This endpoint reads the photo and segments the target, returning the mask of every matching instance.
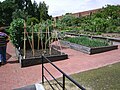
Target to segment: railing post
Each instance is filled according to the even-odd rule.
[[[63,90],[65,90],[65,75],[63,73]]]
[[[42,84],[44,84],[44,58],[42,54]]]

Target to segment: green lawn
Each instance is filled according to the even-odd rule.
[[[72,78],[77,81],[80,85],[84,86],[87,90],[120,90],[120,63],[116,63],[118,64],[109,65],[101,68],[88,71],[84,72],[71,75]],[[68,80],[66,78],[66,87],[67,89],[65,90],[80,90]],[[55,84],[57,83],[53,81],[51,81],[52,84],[55,88],[55,90],[63,90],[59,88],[59,85]],[[45,85],[46,90],[51,90],[53,89],[49,89],[51,88],[47,86],[49,85]],[[57,79],[62,83],[62,78]]]
[[[84,86],[89,90],[120,90],[120,63],[118,63],[116,64],[110,65],[97,69],[84,72],[72,75],[71,74],[72,78],[73,78],[78,82]]]

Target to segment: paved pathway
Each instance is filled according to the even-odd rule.
[[[11,43],[8,43],[7,53],[7,64],[0,67],[0,90],[9,90],[23,86],[28,85],[30,85],[36,83],[40,83],[41,81],[41,65],[31,66],[32,67],[21,68],[20,65],[17,60],[15,52],[15,49]],[[66,73],[68,74],[72,74],[84,71],[101,67],[106,65],[115,63],[120,62],[120,46],[119,44],[119,49],[106,52],[98,54],[92,55],[85,54],[81,52],[70,49],[63,49],[62,51],[69,55],[69,59],[61,61],[55,62],[53,63],[55,64]],[[63,76],[61,74],[54,69],[53,68],[53,67],[48,64],[44,65],[57,77]],[[51,79],[50,76],[47,75],[49,79]]]

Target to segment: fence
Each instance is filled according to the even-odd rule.
[[[46,80],[53,90],[55,90],[51,83],[50,82],[44,74],[44,70],[46,70],[46,71],[57,83],[62,89],[63,90],[65,90],[65,78],[66,78],[72,82],[74,84],[80,89],[83,90],[87,90],[83,87],[69,76],[66,74],[55,65],[48,59],[44,56],[42,56],[42,84],[44,84],[44,79],[46,79]],[[50,72],[44,65],[44,60],[47,60],[48,62],[49,63],[57,70],[64,76],[62,77],[63,79],[62,86],[61,84]]]

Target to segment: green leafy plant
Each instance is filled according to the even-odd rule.
[[[81,37],[67,38],[65,40],[69,41],[69,42],[78,44],[90,47],[97,47],[104,46],[108,46],[109,44],[107,41],[98,39],[93,39],[86,37],[81,36]]]
[[[18,19],[14,19],[12,23],[10,25],[9,31],[11,40],[14,45],[18,48],[19,47],[21,42],[22,42],[23,38],[24,24],[24,20],[19,18]]]
[[[28,18],[27,20],[27,24],[30,25],[31,25],[32,22],[33,24],[34,25],[39,23],[39,20],[37,18],[33,17],[32,18]]]

